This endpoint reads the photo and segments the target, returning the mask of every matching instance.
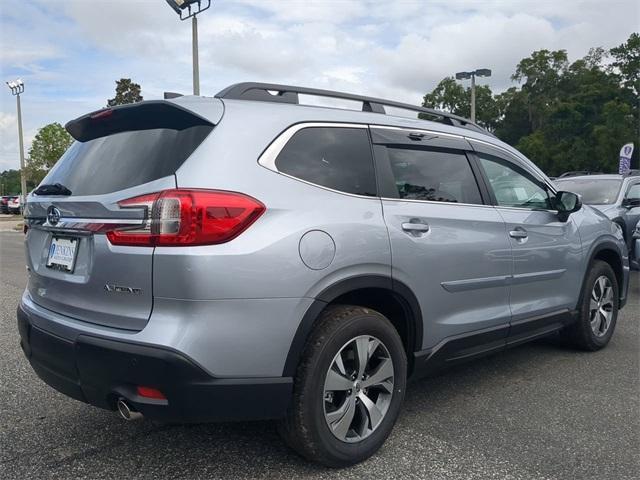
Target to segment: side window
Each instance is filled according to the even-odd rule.
[[[368,132],[366,128],[309,127],[299,131],[292,137],[279,154],[275,162],[278,171],[309,182],[344,192],[375,197],[377,193],[373,161]]]
[[[474,204],[482,204],[482,198],[472,170],[465,154],[432,150],[405,148],[387,148],[391,168],[400,198],[409,199]]]
[[[633,199],[637,200],[640,199],[640,183],[639,183],[632,185],[629,189],[625,198],[628,199]]]
[[[532,176],[509,162],[493,156],[479,153],[480,163],[488,178],[498,205],[509,207],[553,209],[552,203],[544,184],[538,181]]]

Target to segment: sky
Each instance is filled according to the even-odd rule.
[[[498,92],[516,84],[509,79],[519,61],[539,49],[566,49],[572,61],[585,55],[592,46],[612,47],[623,43],[633,31],[640,31],[640,3],[636,0],[396,0],[212,0],[212,7],[199,17],[200,74],[201,94],[210,97],[233,82],[262,81],[340,90],[420,104],[422,96],[434,88],[441,79],[462,70],[492,68],[493,77],[479,80]],[[104,107],[107,99],[114,96],[115,80],[124,77],[141,84],[144,99],[159,99],[165,91],[191,93],[191,22],[181,22],[164,0],[0,0],[0,76],[3,82],[20,77],[26,83],[22,101],[26,154],[38,128],[54,121],[63,124],[79,115]],[[0,171],[19,167],[18,142],[15,99],[6,86],[0,96]]]

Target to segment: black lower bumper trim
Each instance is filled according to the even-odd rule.
[[[114,410],[118,397],[125,397],[129,404],[148,418],[166,421],[189,422],[271,419],[284,417],[292,395],[292,379],[288,377],[239,379],[214,378],[182,354],[165,349],[80,334],[74,342],[56,336],[32,325],[26,312],[19,306],[17,314],[22,349],[40,378],[55,389],[71,397],[102,408]],[[167,400],[154,400],[139,396],[136,392],[137,385],[153,387],[163,392]]]

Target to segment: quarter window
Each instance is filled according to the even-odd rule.
[[[523,170],[513,165],[509,162],[493,156],[480,153],[479,157],[481,165],[487,175],[498,205],[503,206],[536,209],[553,209],[552,205],[545,185],[534,178]]]
[[[388,156],[398,192],[400,198],[407,199],[472,204],[482,204],[482,198],[472,170],[464,153],[459,153],[431,150],[404,148],[387,148]]]
[[[377,196],[374,168],[368,132],[366,128],[309,127],[299,131],[292,137],[279,154],[275,162],[278,171],[309,182],[336,190],[353,194],[372,196]]]

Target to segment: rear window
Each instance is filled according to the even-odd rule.
[[[60,183],[69,189],[73,195],[96,195],[114,192],[152,181],[173,174],[201,143],[214,127],[210,125],[198,125],[180,130],[161,128],[121,132],[83,142],[77,141],[72,145],[43,180],[42,185]]]
[[[376,196],[376,183],[371,149],[367,128],[309,127],[299,131],[292,137],[279,154],[275,163],[278,171],[309,182],[343,192],[368,196]]]

